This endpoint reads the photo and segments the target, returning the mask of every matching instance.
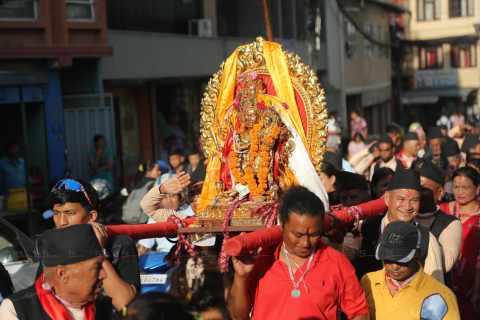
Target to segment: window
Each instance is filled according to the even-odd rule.
[[[385,48],[384,46],[385,53],[385,57],[388,58],[390,57],[390,52],[391,48],[390,46],[386,46]],[[390,34],[388,30],[387,30],[385,34],[385,41],[386,43],[390,43]]]
[[[449,17],[458,17],[473,16],[474,14],[474,0],[449,0]]]
[[[452,68],[473,67],[477,67],[476,50],[476,44],[464,44],[462,45],[452,45],[451,52],[451,62]]]
[[[36,19],[36,0],[0,0],[0,20],[29,20]]]
[[[426,47],[422,48],[419,48],[419,68],[422,69],[433,69],[442,68],[443,66],[443,58],[442,48],[440,47]]]
[[[66,0],[66,12],[68,21],[94,21],[94,4],[93,0]]]
[[[391,43],[390,42],[389,34],[387,30],[385,33],[382,30],[382,26],[379,25],[378,28],[378,37],[380,40],[384,45],[379,45],[378,48],[378,55],[381,59],[383,57],[388,58],[389,56],[389,52],[390,48],[387,44]],[[383,36],[383,40],[382,38]]]
[[[372,59],[374,55],[374,47],[372,43],[369,39],[365,38],[364,41],[364,45],[365,57]],[[371,37],[372,37],[373,31],[373,25],[369,22],[365,22],[364,25],[364,32]]]
[[[346,53],[347,58],[353,58],[355,57],[356,47],[356,31],[355,27],[351,22],[347,21],[345,23],[345,37],[346,41],[345,45]]]
[[[417,0],[417,20],[421,21],[438,20],[440,19],[440,0]]]

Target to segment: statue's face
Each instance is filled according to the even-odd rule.
[[[268,126],[269,125],[272,123],[272,118],[269,116],[264,117],[264,121],[263,119],[264,124]]]
[[[258,119],[258,115],[256,103],[256,99],[251,98],[242,101],[242,119],[241,119],[244,126],[248,128],[252,128],[255,123],[256,123]]]
[[[222,181],[218,181],[215,183],[217,191],[222,192],[224,191],[224,183]]]
[[[249,86],[248,89],[248,95],[251,96],[255,96],[257,95],[257,91],[255,86],[251,85],[253,86]]]
[[[256,110],[254,109],[247,109],[245,113],[245,120],[244,122],[246,127],[250,128],[254,127],[253,126],[257,121],[258,116]]]

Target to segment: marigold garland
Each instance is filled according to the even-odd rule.
[[[236,182],[241,184],[248,185],[248,187],[252,196],[260,196],[264,194],[268,186],[267,179],[270,167],[270,152],[276,139],[277,139],[281,131],[279,126],[277,125],[273,128],[269,134],[263,137],[265,144],[260,147],[260,132],[263,126],[263,121],[258,122],[260,123],[254,125],[249,134],[251,142],[249,163],[242,174],[241,168],[237,167],[239,160],[239,156],[233,147],[229,153],[230,159],[229,168]],[[258,155],[260,155],[260,160],[258,172],[255,179],[255,173],[253,167]],[[244,127],[242,126],[236,133],[244,132]]]

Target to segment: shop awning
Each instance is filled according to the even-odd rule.
[[[443,89],[421,90],[413,90],[402,93],[402,102],[405,104],[433,104],[438,102],[439,98],[451,98],[460,97],[465,102],[468,96],[468,95],[474,91],[479,90],[474,88],[453,88],[449,89]]]

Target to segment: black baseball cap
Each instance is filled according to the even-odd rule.
[[[379,245],[377,246],[375,255],[377,260],[390,260],[402,263],[406,263],[412,260],[415,256],[416,251],[420,248],[421,240],[421,235],[418,227],[411,223],[403,221],[395,221],[389,223],[385,228],[381,236]]]

